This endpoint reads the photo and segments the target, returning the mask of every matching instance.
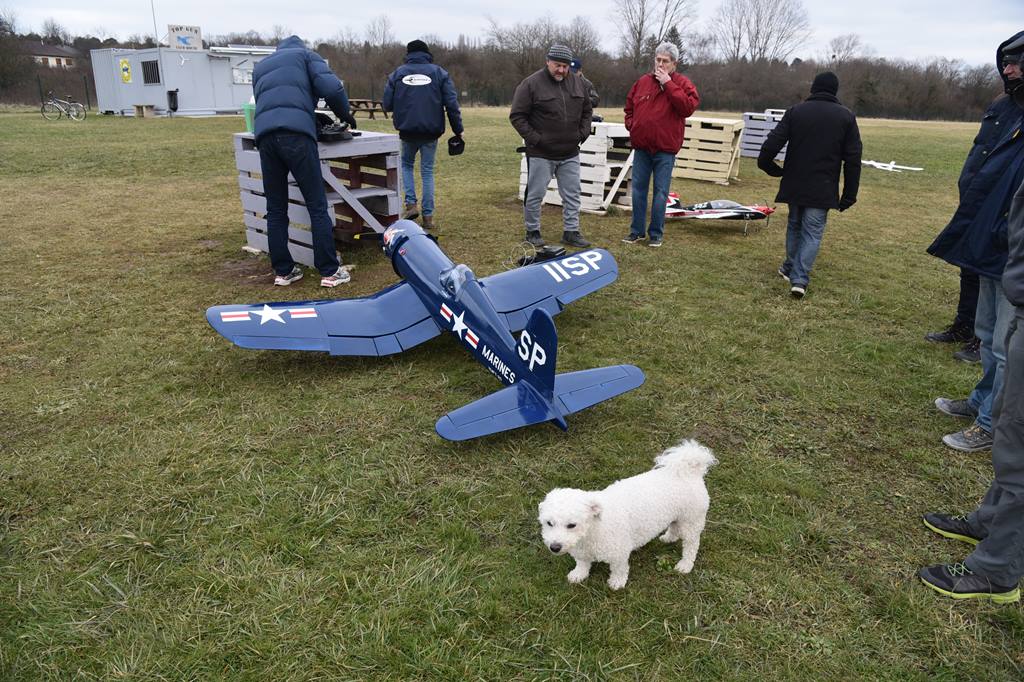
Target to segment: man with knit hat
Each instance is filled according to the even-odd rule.
[[[829,209],[847,210],[856,202],[861,168],[862,145],[855,115],[836,98],[840,82],[833,72],[822,72],[813,79],[810,97],[788,110],[764,142],[758,158],[758,167],[770,175],[782,178],[776,200],[789,204],[785,259],[777,271],[790,285],[791,296],[802,299],[809,284],[809,275],[819,250]],[[775,157],[788,142],[784,168],[775,163]],[[840,169],[843,174],[844,184],[841,196],[839,190]]]
[[[404,219],[413,220],[421,214],[417,201],[414,172],[416,154],[420,154],[420,167],[422,184],[422,223],[425,230],[434,229],[434,164],[438,139],[445,131],[445,113],[455,135],[460,139],[464,131],[456,89],[447,71],[434,63],[429,47],[424,41],[417,39],[408,43],[405,63],[389,75],[383,97],[383,109],[393,112],[393,124],[400,134],[402,151],[401,160],[402,177],[405,195]]]
[[[509,118],[513,126],[525,142],[528,172],[524,203],[524,217],[527,241],[538,247],[545,245],[540,230],[541,205],[551,178],[555,176],[563,208],[563,223],[562,244],[585,249],[591,245],[581,236],[579,224],[580,196],[580,173],[579,146],[590,135],[592,107],[587,90],[581,78],[569,71],[573,55],[567,46],[555,44],[548,51],[545,67],[525,78],[517,87],[514,94]]]

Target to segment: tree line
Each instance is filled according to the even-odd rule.
[[[399,41],[386,14],[371,20],[361,32],[345,27],[330,38],[314,40],[308,44],[329,61],[352,97],[380,99],[387,75],[405,59],[405,39],[420,38],[430,44],[435,62],[448,69],[465,105],[508,106],[517,83],[543,65],[548,47],[554,43],[567,44],[582,61],[585,73],[601,94],[601,106],[620,108],[635,78],[651,68],[654,48],[662,41],[672,42],[681,48],[679,69],[695,83],[702,98],[701,110],[761,111],[767,108],[787,108],[806,97],[814,74],[828,68],[840,76],[840,99],[859,116],[920,119],[976,120],[1002,87],[995,65],[969,66],[958,60],[937,58],[926,61],[893,60],[875,56],[855,33],[834,37],[820,55],[802,53],[810,36],[810,21],[800,0],[723,0],[705,31],[695,28],[695,0],[614,0],[621,42],[609,47],[588,18],[579,16],[562,23],[550,17],[504,26],[491,19],[484,35],[447,41],[433,35],[404,37]],[[110,47],[143,48],[158,44],[153,36],[133,35],[122,41],[112,37],[72,36],[56,21],[48,19],[41,33],[18,33],[13,15],[0,11],[0,102],[29,104],[38,100],[39,81],[59,79],[81,86],[82,76],[36,66],[21,52],[26,39],[73,46],[83,51],[82,69],[91,76],[88,50]],[[281,25],[268,32],[250,31],[209,37],[203,45],[274,45],[292,32]]]

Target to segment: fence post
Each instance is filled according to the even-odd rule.
[[[86,107],[89,110],[91,110],[91,99],[90,95],[88,82],[88,78],[87,74],[83,74],[83,82],[85,91]]]
[[[44,99],[43,90],[41,82],[41,77],[37,74],[37,84],[39,92],[40,102],[44,104]]]

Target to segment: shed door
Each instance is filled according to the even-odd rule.
[[[234,102],[232,96],[232,74],[230,66],[230,60],[226,58],[215,58],[211,55],[210,64],[214,98],[214,108],[218,110],[235,110],[240,108],[242,102]]]

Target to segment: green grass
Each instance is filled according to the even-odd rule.
[[[962,558],[968,547],[930,534],[919,521],[923,511],[971,509],[991,478],[989,458],[946,450],[938,438],[962,425],[933,410],[935,395],[964,396],[979,375],[921,337],[952,319],[958,272],[923,252],[955,208],[955,181],[975,125],[862,120],[866,158],[923,166],[924,172],[896,174],[865,168],[859,203],[845,214],[833,212],[807,298],[793,301],[775,272],[783,251],[785,211],[746,238],[736,223],[672,223],[662,250],[623,245],[628,216],[583,217],[584,234],[616,255],[621,278],[558,316],[561,372],[629,361],[648,374],[644,387],[572,417],[568,435],[544,425],[458,445],[443,441],[432,430],[438,416],[500,387],[455,342],[442,337],[396,357],[364,359],[238,349],[212,332],[202,314],[209,305],[321,297],[314,278],[274,291],[267,259],[246,256],[231,140],[241,118],[149,120],[91,117],[83,123],[47,122],[34,113],[0,116],[0,250],[6,262],[0,306],[0,679],[13,679],[757,679],[1015,680],[1024,676],[1024,617],[1020,608],[944,600],[915,581],[919,565]],[[649,467],[652,456],[686,435],[708,443],[722,462],[707,477],[713,504],[695,571],[686,577],[672,572],[678,551],[655,543],[634,552],[627,589],[609,592],[603,564],[583,586],[568,585],[569,557],[551,557],[539,540],[535,504],[554,486],[600,487]],[[516,139],[503,110],[470,109],[465,156],[439,156],[437,217],[445,250],[482,276],[506,269],[522,232]],[[739,183],[726,187],[675,179],[673,186],[687,202],[721,197],[753,202],[773,198],[777,185],[745,158]],[[356,267],[352,284],[326,295],[361,297],[395,280],[394,272],[373,247],[343,253]],[[560,211],[549,207],[543,217],[546,236],[556,237]],[[360,123],[386,131],[391,122]]]

